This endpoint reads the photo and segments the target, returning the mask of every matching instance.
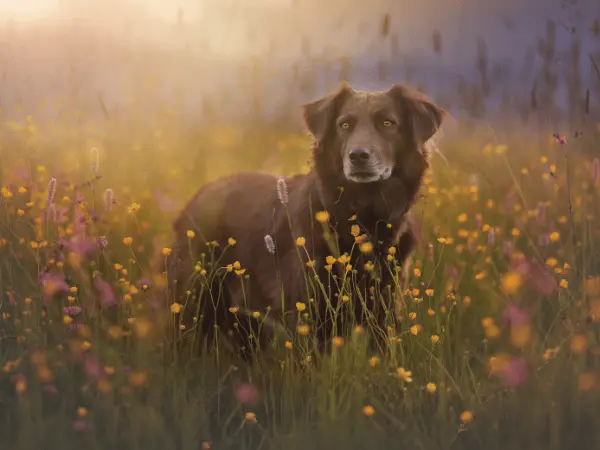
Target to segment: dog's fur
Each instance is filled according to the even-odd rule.
[[[223,330],[236,330],[247,346],[247,328],[257,325],[242,314],[233,314],[228,310],[236,305],[264,313],[291,326],[297,316],[296,303],[306,303],[312,298],[319,317],[319,341],[323,344],[330,333],[333,322],[328,318],[327,300],[320,294],[322,288],[311,288],[304,275],[309,256],[315,263],[314,270],[327,285],[326,256],[333,254],[324,237],[322,224],[315,221],[315,212],[329,212],[329,226],[340,254],[352,254],[351,265],[359,271],[354,275],[356,290],[351,294],[354,312],[360,322],[369,317],[383,327],[386,315],[394,309],[390,294],[402,287],[403,273],[394,274],[385,268],[389,247],[396,246],[396,260],[404,267],[417,242],[410,210],[416,199],[428,164],[428,157],[424,145],[442,124],[445,111],[405,85],[394,85],[389,91],[372,93],[356,91],[344,83],[340,90],[303,106],[305,122],[314,139],[313,153],[314,167],[309,173],[285,179],[287,193],[282,204],[276,176],[259,173],[242,173],[207,184],[197,192],[174,223],[175,242],[167,263],[170,299],[186,305],[182,318],[187,331],[201,322],[204,336],[212,339],[216,325]],[[220,243],[216,250],[220,268],[238,261],[249,276],[242,289],[242,278],[234,272],[227,273],[224,283],[216,282],[199,297],[197,284],[188,281],[201,254],[212,251],[206,244],[213,241]],[[368,292],[370,282],[362,267],[368,260],[381,263],[378,288],[387,298],[386,305],[379,305]],[[371,255],[360,255],[351,231],[352,224],[358,224],[373,246]],[[354,149],[362,149],[362,157],[369,156],[368,160],[353,165],[351,154]],[[275,254],[270,253],[265,244],[265,235],[271,236],[275,245]],[[296,237],[305,237],[305,250],[296,246]],[[343,276],[344,269],[337,263],[331,272]],[[222,251],[230,237],[237,243]],[[191,241],[186,235],[188,229],[197,235]],[[336,307],[337,297],[331,296],[331,304]]]

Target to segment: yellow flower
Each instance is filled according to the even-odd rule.
[[[187,230],[186,234],[189,239],[193,239],[195,236],[195,232],[191,230]]]
[[[134,213],[138,211],[141,207],[141,205],[137,203],[133,202],[128,208],[128,210],[130,213]]]
[[[339,348],[343,346],[344,342],[344,341],[343,337],[337,336],[336,336],[332,338],[332,344],[335,348]]]
[[[410,330],[411,334],[415,335],[415,336],[419,334],[422,329],[422,326],[418,324],[410,327]]]
[[[329,220],[329,215],[327,211],[320,211],[315,214],[315,219],[320,223],[324,224],[328,222]]]
[[[301,312],[305,310],[306,308],[306,304],[304,303],[298,302],[297,301],[296,306],[297,311]]]
[[[431,341],[434,345],[438,343],[440,339],[441,338],[437,335],[432,335],[431,337]]]
[[[357,237],[360,233],[360,227],[357,225],[355,224],[351,226],[351,235],[355,237]]]
[[[515,294],[519,290],[523,283],[523,278],[520,272],[512,271],[505,274],[502,279],[502,288],[507,294],[511,295]]]
[[[293,348],[293,343],[291,341],[287,340],[284,343],[285,348],[289,350]]]
[[[413,381],[412,376],[412,372],[406,370],[402,367],[398,367],[396,371],[398,377],[402,380],[408,383],[410,383]]]
[[[247,423],[256,423],[257,421],[256,414],[252,412],[246,412],[244,417],[244,421]]]
[[[182,308],[182,305],[176,302],[170,306],[171,313],[176,314],[180,312]]]
[[[457,221],[460,223],[464,223],[466,222],[468,217],[467,214],[463,213],[462,213],[458,216]]]
[[[473,419],[473,413],[467,410],[465,411],[463,411],[460,415],[460,419],[463,424],[466,424],[472,421]]]
[[[373,247],[372,243],[368,242],[362,242],[364,243],[360,244],[359,249],[361,252],[367,254],[372,252],[373,251]]]
[[[560,287],[561,287],[565,289],[567,289],[569,285],[568,286],[568,281],[564,279],[561,279],[559,283]]]
[[[229,310],[230,312],[235,314],[236,313],[239,311],[239,307],[237,306],[233,306],[235,307],[230,307]]]
[[[298,325],[296,330],[299,335],[304,336],[308,335],[310,332],[310,326],[307,324],[301,324],[299,325]]]
[[[372,356],[368,361],[369,365],[373,366],[371,367],[375,367],[379,364],[380,360],[378,356]]]
[[[228,237],[228,245],[230,246],[234,246],[236,244],[236,240],[230,237],[229,239]]]
[[[434,295],[434,289],[426,289],[425,292],[426,295],[430,297]]]
[[[368,417],[370,417],[374,415],[375,414],[375,410],[373,406],[371,405],[367,405],[363,407],[363,414]]]
[[[298,237],[296,240],[296,246],[301,247],[303,247],[305,245],[306,241],[304,237]]]
[[[558,242],[560,239],[560,233],[555,231],[556,232],[552,232],[549,236],[551,242]]]
[[[161,250],[163,251],[161,251],[164,256],[167,256],[171,254],[172,250],[171,248],[166,247]]]
[[[437,389],[437,387],[433,382],[432,384],[431,382],[427,384],[426,387],[427,392],[431,393],[435,393]]]
[[[123,243],[128,246],[132,244],[133,240],[133,238],[131,237],[126,237],[123,239]]]
[[[330,255],[326,257],[326,262],[328,265],[332,265],[336,262],[336,258]]]

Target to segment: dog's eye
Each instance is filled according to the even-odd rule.
[[[341,129],[348,130],[350,127],[350,123],[348,121],[345,121],[341,122],[340,125],[339,125]]]
[[[382,122],[382,126],[388,128],[393,126],[394,124],[394,122],[390,120],[383,120]]]

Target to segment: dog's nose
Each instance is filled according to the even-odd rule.
[[[353,164],[358,165],[364,165],[368,160],[370,156],[370,154],[366,149],[362,148],[356,148],[351,151],[349,155],[350,160]]]

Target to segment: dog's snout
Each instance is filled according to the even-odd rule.
[[[352,150],[351,150],[349,154],[350,161],[354,164],[357,165],[364,165],[369,160],[370,156],[370,152],[367,150],[363,148],[356,148]]]

